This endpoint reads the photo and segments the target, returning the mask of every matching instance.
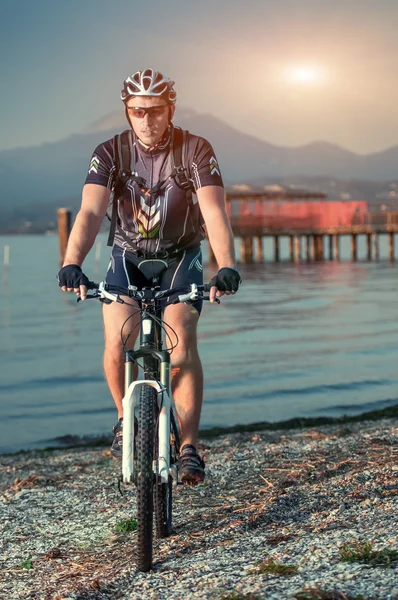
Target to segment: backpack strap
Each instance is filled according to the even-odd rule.
[[[131,150],[129,131],[128,129],[120,134],[114,136],[113,141],[115,168],[112,193],[113,193],[111,208],[111,216],[107,215],[111,222],[107,243],[108,247],[113,245],[114,237],[117,224],[118,205],[119,199],[122,195],[132,175],[134,168],[132,161],[134,153]]]
[[[193,207],[193,202],[192,195],[194,191],[193,185],[187,174],[187,169],[184,158],[187,139],[189,132],[178,127],[174,127],[173,132],[172,147],[172,151],[171,155],[172,159],[172,172],[170,177],[174,179],[179,187],[185,190],[188,204],[191,211]]]
[[[193,195],[196,191],[192,181],[188,176],[189,172],[185,162],[185,148],[187,147],[189,132],[178,127],[174,127],[174,137],[172,141],[173,145],[172,152],[172,166],[173,170],[171,175],[174,179],[179,187],[181,187],[185,192],[192,222],[195,222],[197,217],[197,213],[195,213],[195,205],[193,199]],[[199,208],[199,226],[203,231],[204,220],[201,212]]]

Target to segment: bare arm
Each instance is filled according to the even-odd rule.
[[[225,206],[224,189],[218,186],[207,186],[197,189],[197,195],[199,204],[205,223],[210,244],[214,253],[219,269],[223,267],[229,267],[236,268],[233,234],[230,225]]]
[[[236,268],[236,264],[234,246],[234,238],[226,211],[224,193],[224,188],[217,186],[205,186],[197,190],[197,195],[199,204],[205,223],[210,244],[214,253],[219,270],[224,267]],[[210,293],[210,299],[213,303],[216,296],[220,296],[225,293],[229,294],[231,292],[222,292],[217,290],[216,287],[212,287]]]
[[[107,209],[110,197],[110,190],[102,186],[95,184],[86,184],[83,189],[81,208],[78,213],[70,235],[64,259],[63,266],[70,265],[76,265],[81,266],[85,258],[92,246],[99,231],[102,221]],[[84,301],[86,297],[87,291],[85,284],[78,287],[70,287],[62,286],[62,291],[75,292]]]
[[[107,209],[110,197],[110,190],[102,186],[94,184],[86,184],[83,189],[81,208],[78,213],[70,235],[66,251],[63,265],[74,264],[81,266],[84,260],[94,243]]]

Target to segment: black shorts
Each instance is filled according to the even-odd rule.
[[[140,257],[116,245],[113,248],[105,280],[109,284],[122,287],[132,285],[140,289],[151,285],[150,277],[158,274],[157,269],[161,270],[159,277],[159,285],[161,290],[177,287],[189,286],[192,282],[198,285],[203,285],[202,251],[200,247],[182,251],[175,256],[161,259],[163,263]],[[202,307],[202,301],[197,301],[193,305],[200,315]],[[165,305],[172,303],[173,298],[165,300]]]

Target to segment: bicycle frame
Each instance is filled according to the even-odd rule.
[[[108,286],[104,281],[99,284],[89,281],[89,289],[98,290],[92,295],[87,295],[87,298],[99,298],[106,302],[116,301],[124,303],[117,294],[125,295],[139,301],[141,317],[140,322],[140,345],[138,350],[127,350],[125,356],[125,392],[122,400],[124,415],[123,426],[122,479],[125,484],[136,480],[134,453],[135,429],[135,411],[141,400],[141,391],[143,386],[151,386],[156,390],[158,407],[157,437],[158,445],[157,455],[153,461],[153,471],[158,484],[168,484],[170,475],[177,485],[177,465],[171,464],[170,447],[170,436],[174,435],[177,453],[179,442],[178,421],[171,389],[170,356],[168,351],[162,349],[162,307],[155,301],[166,298],[168,294],[178,294],[177,302],[195,302],[198,298],[209,300],[209,298],[198,294],[210,291],[210,284],[199,286],[190,283],[190,288],[174,288],[155,293],[153,288],[144,288],[138,292],[132,285],[127,288]],[[144,359],[144,376],[133,382],[133,366],[137,359]]]
[[[157,390],[157,399],[159,411],[158,429],[159,451],[158,460],[153,462],[153,469],[158,481],[162,483],[168,483],[169,473],[173,477],[173,481],[177,484],[177,472],[175,466],[171,467],[170,452],[170,413],[172,409],[175,415],[174,403],[171,392],[170,363],[170,356],[168,351],[156,348],[162,346],[161,337],[161,328],[158,321],[161,316],[161,309],[157,309],[153,306],[147,306],[141,316],[140,331],[140,347],[137,351],[127,350],[125,362],[125,394],[123,400],[123,411],[124,415],[123,434],[122,475],[124,484],[134,480],[134,415],[140,401],[140,393],[142,385],[149,385]],[[139,359],[144,359],[146,363],[152,365],[154,371],[160,374],[159,380],[145,378],[132,381],[133,375],[133,364]],[[156,322],[152,317],[157,317]]]

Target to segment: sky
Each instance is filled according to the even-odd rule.
[[[1,0],[0,47],[0,150],[44,144],[80,132],[112,111],[121,110],[120,92],[124,79],[139,69],[153,67],[175,80],[179,106],[214,115],[238,129],[277,145],[298,146],[322,139],[361,154],[377,152],[398,144],[398,0],[199,0],[67,0]]]

